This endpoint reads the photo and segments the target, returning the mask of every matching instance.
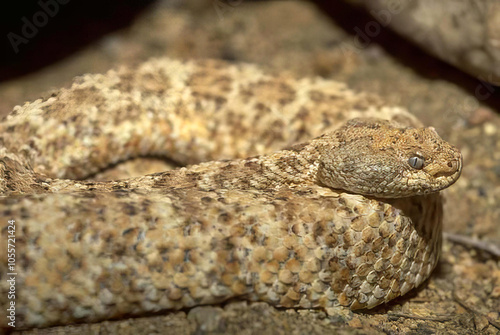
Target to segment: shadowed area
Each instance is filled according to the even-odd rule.
[[[386,52],[403,64],[411,68],[421,76],[430,79],[442,79],[459,85],[469,93],[496,110],[500,110],[500,87],[484,82],[429,54],[389,28],[379,24],[375,18],[361,8],[349,5],[341,1],[326,2],[322,1],[313,1],[323,13],[328,15],[335,23],[353,36],[351,47],[355,48],[364,49],[374,44],[381,46]]]
[[[82,49],[107,34],[128,26],[144,10],[155,1],[151,0],[139,1],[126,0],[122,1],[113,0],[104,2],[93,0],[82,2],[63,0],[40,0],[40,1],[13,3],[8,10],[3,10],[0,19],[1,48],[0,59],[0,82],[27,74],[57,62]]]

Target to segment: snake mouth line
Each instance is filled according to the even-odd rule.
[[[455,173],[456,174],[440,177],[444,179],[441,183],[442,185],[435,191],[440,191],[447,188],[455,183],[459,178],[461,174],[461,170],[460,170]]]
[[[450,185],[456,181],[460,176],[462,171],[463,161],[461,156],[460,158],[452,161],[450,161],[449,165],[452,170],[436,172],[433,176],[434,178],[439,179],[443,178],[451,183]]]

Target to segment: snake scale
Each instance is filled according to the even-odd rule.
[[[53,92],[50,96],[16,107],[0,124],[0,215],[2,255],[6,249],[8,220],[16,220],[16,315],[18,327],[39,327],[100,320],[223,302],[233,298],[267,302],[277,307],[310,308],[344,306],[354,309],[371,308],[401,295],[425,281],[438,261],[441,244],[442,202],[439,191],[457,181],[462,169],[461,153],[401,108],[387,107],[376,97],[351,91],[344,84],[319,78],[296,79],[285,75],[268,75],[254,65],[205,60],[185,62],[163,58],[151,60],[133,69],[122,68],[103,75],[85,75],[76,79],[71,87]],[[103,181],[88,179],[107,167],[140,156],[166,157],[186,167],[121,180]],[[7,258],[2,256],[0,267],[0,300],[3,308],[8,305]],[[8,320],[2,319],[0,325],[6,328]]]

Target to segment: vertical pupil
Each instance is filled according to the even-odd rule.
[[[409,164],[414,168],[419,169],[423,167],[423,158],[421,158],[416,156],[409,158]]]

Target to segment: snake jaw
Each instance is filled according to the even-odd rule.
[[[435,185],[436,192],[449,187],[457,181],[461,174],[463,163],[463,159],[461,154],[459,150],[453,146],[449,146],[450,148],[448,156],[451,158],[443,157],[430,164],[422,169],[428,174],[428,178],[432,180]]]
[[[413,191],[415,195],[424,195],[437,192],[447,188],[455,183],[459,178],[461,174],[463,163],[462,156],[456,147],[455,149],[454,147],[453,158],[446,160],[440,160],[426,164],[422,170],[413,172],[414,176],[408,184],[408,189]]]

